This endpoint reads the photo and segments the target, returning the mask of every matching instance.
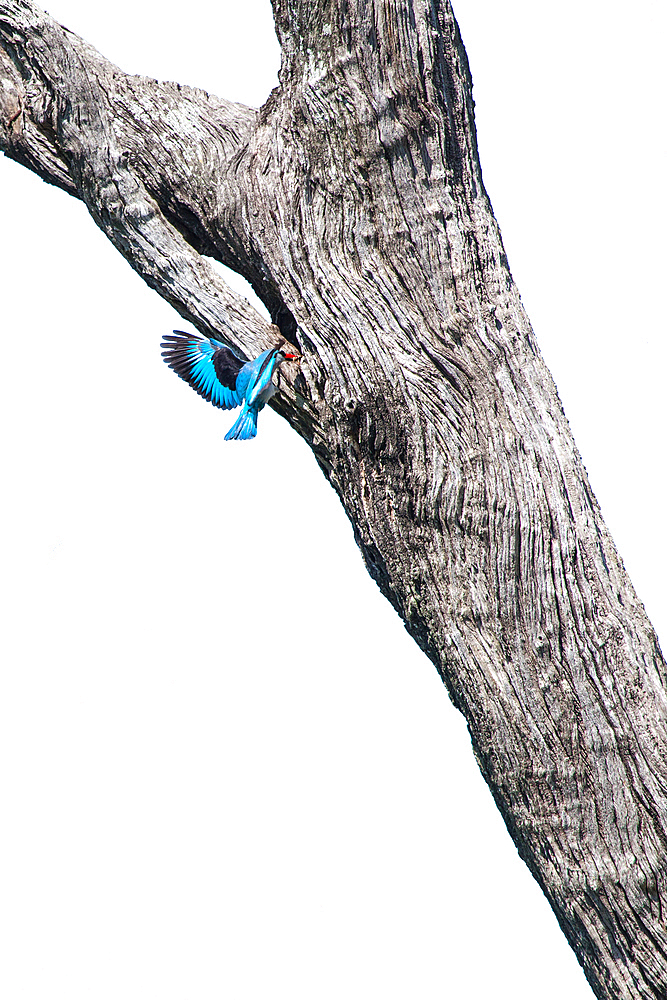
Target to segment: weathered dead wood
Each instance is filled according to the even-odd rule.
[[[276,406],[309,442],[351,519],[369,571],[436,666],[469,726],[477,759],[519,851],[544,890],[598,997],[667,996],[667,930],[664,922],[666,819],[665,666],[654,634],[610,539],[509,271],[498,230],[480,178],[467,61],[449,3],[400,0],[274,0],[276,24],[283,51],[281,85],[259,112],[177,85],[126,75],[26,0],[0,0],[0,143],[7,154],[86,202],[93,218],[146,281],[193,323],[250,355],[275,340],[276,332],[224,284],[202,255],[216,258],[248,277],[279,329],[304,352],[303,375],[279,396]]]

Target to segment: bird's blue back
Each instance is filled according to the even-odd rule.
[[[248,381],[244,385],[243,390],[247,405],[251,407],[256,406],[260,410],[266,401],[260,397],[272,386],[272,375],[275,368],[277,353],[275,348],[261,353],[256,359],[246,364],[239,374],[237,381],[237,392],[239,388],[239,380],[248,370]]]

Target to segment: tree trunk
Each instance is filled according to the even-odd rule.
[[[666,858],[667,786],[665,666],[657,640],[607,532],[507,265],[500,235],[480,175],[467,59],[448,0],[273,0],[283,59],[279,86],[259,112],[186,87],[126,75],[27,0],[0,0],[0,143],[5,153],[85,202],[96,223],[145,280],[195,326],[250,356],[285,337],[303,352],[301,372],[272,403],[307,441],[346,509],[370,573],[435,666],[468,724],[476,758],[519,851],[546,895],[596,994],[607,999],[667,996]],[[267,305],[278,331],[227,288],[202,255],[213,257],[244,275]]]

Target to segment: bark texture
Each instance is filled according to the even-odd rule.
[[[467,57],[448,0],[272,0],[283,57],[279,86],[259,112],[184,86],[124,74],[27,0],[0,0],[0,144],[5,153],[85,202],[93,218],[145,280],[195,326],[249,355],[274,344],[279,333],[225,285],[204,257],[214,257],[243,274],[266,304],[277,327],[304,355],[301,373],[273,403],[307,441],[349,515],[370,573],[438,670],[469,726],[474,752],[518,850],[544,891],[597,996],[607,998],[667,997],[667,766],[665,662],[601,517],[549,373],[544,365],[511,275],[479,169]]]

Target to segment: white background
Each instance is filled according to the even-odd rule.
[[[516,852],[475,766],[465,728],[437,676],[365,573],[346,518],[306,447],[272,411],[263,411],[255,443],[223,442],[233,416],[207,406],[161,362],[159,338],[184,322],[124,263],[77,202],[0,157],[2,545],[0,764],[0,994],[7,1000],[246,1000],[279,996],[297,1000],[575,999],[593,996],[551,912]],[[657,629],[665,635],[664,439],[665,287],[664,4],[608,1],[460,0],[454,4],[472,65],[483,171],[515,275],[610,528]],[[154,2],[53,0],[49,12],[128,71],[199,85],[228,98],[259,106],[274,86],[279,57],[267,1],[209,3],[193,0],[179,9]]]

